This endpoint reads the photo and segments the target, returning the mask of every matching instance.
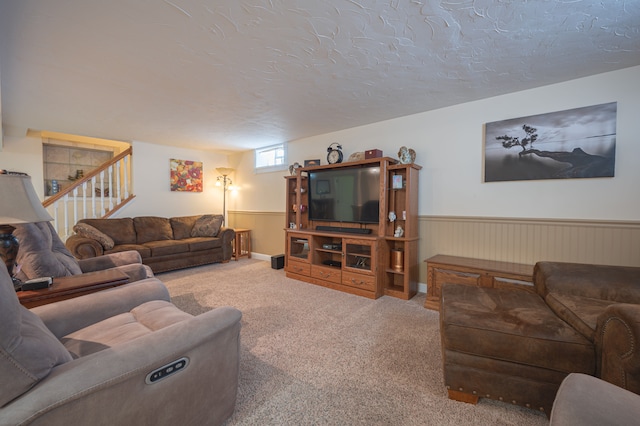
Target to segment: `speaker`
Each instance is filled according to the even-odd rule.
[[[272,269],[280,269],[284,268],[284,254],[279,254],[281,255],[275,255],[271,257],[271,265]]]

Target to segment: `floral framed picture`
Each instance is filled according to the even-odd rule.
[[[203,162],[186,160],[170,159],[170,185],[171,191],[202,192],[203,190]]]

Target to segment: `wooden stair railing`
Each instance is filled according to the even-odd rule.
[[[72,228],[80,219],[89,218],[105,218],[109,217],[129,202],[136,196],[132,194],[131,165],[132,149],[131,147],[96,169],[75,181],[66,188],[62,188],[60,192],[46,199],[42,204],[54,218],[53,226],[64,242],[72,233]]]

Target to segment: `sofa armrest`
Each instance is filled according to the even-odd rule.
[[[0,410],[1,424],[45,424],[53,426],[75,424],[220,424],[232,414],[236,401],[239,370],[240,328],[241,312],[234,308],[221,307],[200,315],[130,341],[72,361],[57,367],[33,389]],[[169,377],[150,384],[145,383],[148,373],[182,357],[188,357],[188,365]]]
[[[233,254],[232,242],[234,241],[235,237],[235,232],[233,228],[228,228],[222,227],[217,236],[222,239],[223,257],[223,261],[229,261]]]
[[[86,258],[78,260],[78,263],[83,273],[98,271],[124,265],[137,264],[142,264],[142,259],[140,253],[135,250],[129,250],[120,252],[103,255],[98,257]]]
[[[122,313],[127,312],[143,303],[154,300],[163,300],[170,301],[169,293],[165,285],[155,277],[147,279],[71,299],[32,308],[31,311],[40,317],[49,330],[59,339],[66,335],[95,323]]]
[[[640,393],[640,305],[630,304],[615,304],[608,307],[598,318],[595,340],[598,364],[597,369],[597,376],[618,386],[636,393]]]
[[[152,277],[154,276],[153,272],[150,267],[142,264],[142,259],[140,253],[134,250],[120,252],[107,254],[93,258],[79,259],[78,263],[83,273],[105,270],[112,268],[116,268],[128,275],[131,281],[136,281]]]
[[[150,267],[142,264],[142,259],[139,252],[131,250],[120,252],[107,254],[93,258],[79,259],[78,263],[83,273],[99,271],[115,268],[128,275],[131,282],[149,278],[154,276],[153,272]]]
[[[104,255],[104,248],[98,241],[75,234],[69,237],[65,242],[65,245],[76,259],[83,259],[92,258]]]

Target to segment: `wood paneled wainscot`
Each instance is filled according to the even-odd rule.
[[[426,260],[427,266],[427,295],[424,308],[439,310],[441,295],[441,288],[444,283],[453,283],[485,287],[510,287],[533,292],[533,265],[522,264],[443,255],[437,255]]]

